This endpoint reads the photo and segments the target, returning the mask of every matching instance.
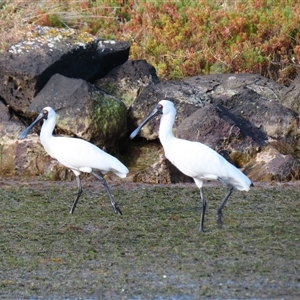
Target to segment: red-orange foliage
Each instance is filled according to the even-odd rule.
[[[297,74],[300,58],[300,6],[297,0],[286,0],[274,1],[264,0],[234,1],[231,5],[225,1],[197,0],[174,1],[170,0],[144,1],[125,0],[105,1],[100,5],[101,1],[83,1],[65,0],[63,5],[66,10],[75,11],[77,5],[80,12],[77,19],[67,20],[62,23],[96,34],[103,38],[126,39],[131,41],[131,59],[145,59],[155,67],[161,79],[171,79],[210,73],[223,72],[247,72],[258,73],[288,85]],[[52,20],[44,16],[38,21],[44,25]]]

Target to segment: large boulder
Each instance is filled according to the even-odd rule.
[[[285,89],[285,92],[282,98],[282,99],[281,103],[287,107],[288,107],[293,110],[299,114],[300,112],[300,76],[297,76],[288,88]]]
[[[231,113],[225,108],[221,106],[218,107],[211,104],[197,110],[190,115],[185,117],[180,124],[176,127],[176,133],[177,137],[189,140],[201,142],[212,148],[224,156],[228,160],[237,166],[241,167],[245,166],[250,159],[255,156],[260,149],[267,143],[267,135],[251,123],[246,120]]]
[[[177,109],[178,113],[175,122],[176,126],[181,123],[184,118],[192,114],[199,108],[203,107],[211,102],[210,98],[200,90],[191,88],[188,84],[181,81],[160,82],[159,84],[147,86],[138,96],[128,111],[128,128],[131,132],[151,111],[158,102],[163,99],[167,99],[173,101]],[[158,134],[159,122],[151,122],[144,126],[140,134],[143,137],[149,140],[153,140],[158,138]],[[185,114],[182,114],[183,110]]]
[[[69,173],[50,157],[46,153],[39,141],[39,137],[35,134],[31,135],[29,139],[18,141],[17,137],[24,127],[22,123],[14,114],[8,106],[0,102],[0,176],[12,176],[16,175],[27,176],[46,176],[49,178],[54,178],[65,179],[68,177]]]
[[[63,76],[58,73],[50,78],[46,85],[34,99],[28,108],[26,114],[35,117],[44,107],[49,106],[53,108],[58,113],[57,128],[57,133],[70,135],[82,138],[102,147],[112,148],[126,135],[126,116],[127,110],[122,101],[98,89],[93,85],[82,79],[74,79]]]
[[[264,181],[268,182],[273,181],[286,181],[299,180],[300,176],[299,172],[300,170],[300,160],[290,154],[281,154],[278,150],[271,146],[267,146],[264,150],[257,154],[256,158],[249,163],[244,170],[252,180],[257,181]]]
[[[168,184],[180,182],[193,182],[192,178],[187,176],[182,173],[173,165],[165,158],[164,154],[160,154],[157,151],[157,159],[154,163],[143,170],[137,171],[132,177],[132,182],[144,182],[152,184]]]
[[[215,103],[219,103],[228,110],[235,116],[243,119],[251,123],[252,125],[257,127],[260,131],[265,133],[269,138],[295,144],[298,143],[300,131],[298,126],[299,122],[299,115],[294,111],[284,106],[278,102],[263,97],[251,89],[243,88],[238,91],[235,95],[223,101],[218,101],[217,98]]]
[[[252,90],[261,96],[271,101],[281,102],[287,90],[286,87],[264,77],[258,74],[241,73],[237,74],[217,74],[191,77],[183,79],[183,82],[186,83],[190,86],[191,90],[196,89],[202,93],[210,96],[210,98],[227,99],[234,95],[242,89],[246,88]]]
[[[15,164],[16,144],[16,139],[18,135],[22,128],[22,124],[20,120],[18,120],[10,110],[8,106],[1,102],[0,103],[0,175],[13,175],[15,171]]]
[[[101,78],[93,82],[97,87],[110,94],[122,100],[124,104],[128,107],[132,104],[137,97],[143,90],[146,86],[155,84],[159,83],[155,68],[144,60],[128,60],[123,64],[111,70],[108,74]]]
[[[102,41],[95,37],[86,33],[82,33],[70,28],[66,29],[59,29],[50,27],[34,26],[30,32],[28,32],[23,41],[10,47],[6,53],[1,54],[0,59],[0,74],[1,78],[0,87],[0,95],[8,105],[20,114],[24,113],[32,100],[54,74],[58,73],[67,77],[74,78],[80,78],[89,81],[94,80],[103,76],[116,66],[125,62],[128,58],[130,46],[128,42]]]

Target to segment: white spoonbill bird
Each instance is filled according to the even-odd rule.
[[[78,190],[76,198],[70,211],[70,214],[72,214],[82,193],[82,189],[80,177],[81,172],[92,173],[104,186],[115,212],[122,214],[122,213],[112,196],[106,181],[103,177],[103,175],[110,171],[122,178],[126,177],[127,173],[129,172],[126,166],[122,164],[119,160],[92,144],[84,140],[78,138],[62,137],[57,137],[52,135],[56,122],[56,112],[50,107],[45,107],[38,116],[35,121],[22,132],[18,136],[19,139],[24,139],[32,128],[40,121],[44,120],[41,130],[40,136],[40,140],[47,153],[52,157],[56,159],[63,165],[72,170],[76,176]],[[95,172],[95,169],[99,171],[100,175]]]
[[[176,114],[176,110],[173,103],[167,100],[161,100],[155,107],[148,117],[131,133],[130,138],[132,139],[138,134],[141,129],[149,120],[162,113],[159,130],[159,137],[164,149],[166,158],[183,173],[188,176],[193,178],[197,186],[200,190],[200,197],[202,201],[202,213],[200,227],[200,231],[204,231],[204,219],[206,207],[206,200],[203,191],[203,180],[217,180],[227,186],[227,193],[217,209],[217,223],[222,228],[222,210],[226,203],[234,188],[246,191],[253,185],[249,178],[215,151],[202,143],[176,138],[172,133],[172,129]]]

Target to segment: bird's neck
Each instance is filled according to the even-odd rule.
[[[44,120],[44,122],[42,126],[40,136],[40,140],[45,149],[47,146],[50,140],[53,136],[53,131],[56,123],[56,119],[55,118],[51,118],[51,119]]]
[[[168,144],[169,141],[175,138],[172,132],[172,130],[175,118],[175,114],[170,113],[166,115],[162,115],[160,123],[159,132],[159,137],[161,142],[164,147],[165,148]]]

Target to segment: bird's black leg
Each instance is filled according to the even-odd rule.
[[[203,233],[204,229],[204,219],[206,208],[206,201],[203,193],[203,189],[201,186],[200,191],[200,197],[202,201],[202,212],[201,216],[200,231],[202,231]]]
[[[78,187],[77,197],[76,198],[70,211],[70,214],[74,214],[73,213],[75,209],[81,194],[82,194],[82,189],[80,177],[78,174],[76,177],[76,179]]]
[[[92,171],[91,173],[98,179],[100,180],[100,181],[104,186],[105,187],[110,200],[115,212],[116,213],[120,213],[122,216],[122,213],[120,209],[116,203],[115,202],[112,196],[108,186],[106,180],[104,179],[102,174],[100,175],[99,175],[96,173]]]
[[[234,189],[232,185],[228,184],[221,179],[217,179],[225,185],[227,186],[227,192],[224,198],[221,203],[217,209],[217,216],[216,214],[217,223],[221,229],[222,227],[222,210],[231,194],[233,190]]]

